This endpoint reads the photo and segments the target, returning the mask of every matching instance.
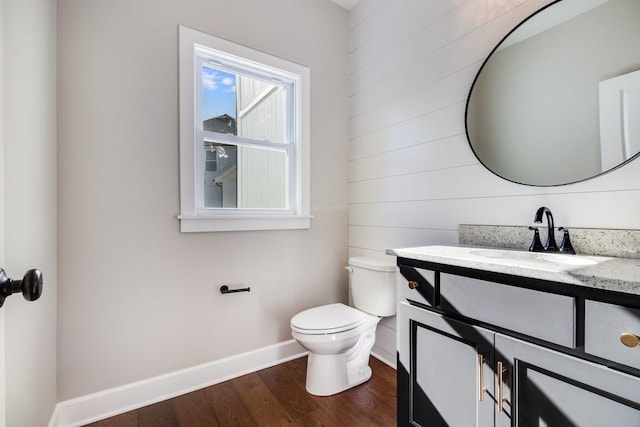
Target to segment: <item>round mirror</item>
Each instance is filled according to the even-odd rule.
[[[467,103],[466,118],[467,135],[473,151],[484,166],[499,176],[517,183],[540,186],[560,185],[582,181],[613,169],[636,157],[640,151],[640,0],[559,0],[540,10],[515,28],[492,52],[481,68],[472,86]]]

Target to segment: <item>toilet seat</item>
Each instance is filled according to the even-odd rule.
[[[291,320],[291,324],[292,330],[298,333],[309,335],[320,335],[335,334],[355,329],[365,324],[373,322],[377,323],[379,319],[375,316],[370,315],[341,303],[336,303],[312,308],[301,312],[294,316]]]

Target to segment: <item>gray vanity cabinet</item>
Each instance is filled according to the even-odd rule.
[[[563,426],[595,427],[606,426],[640,426],[640,377],[611,367],[607,360],[591,357],[583,349],[583,335],[579,332],[593,323],[594,315],[586,316],[579,295],[563,294],[556,289],[526,289],[445,272],[420,270],[420,276],[412,276],[422,283],[424,277],[427,281],[428,292],[405,277],[401,267],[398,274],[399,300],[397,319],[398,344],[398,425],[429,426]],[[591,302],[587,301],[587,314],[594,313]]]

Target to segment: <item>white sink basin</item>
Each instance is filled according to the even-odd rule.
[[[599,261],[593,257],[586,257],[578,255],[573,255],[554,253],[528,252],[524,252],[509,250],[478,249],[470,251],[471,254],[492,259],[518,260],[537,263],[550,263],[569,266],[586,266],[598,264]]]

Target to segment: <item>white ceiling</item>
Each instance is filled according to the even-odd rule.
[[[348,10],[349,10],[357,4],[359,0],[330,0],[337,4]]]

